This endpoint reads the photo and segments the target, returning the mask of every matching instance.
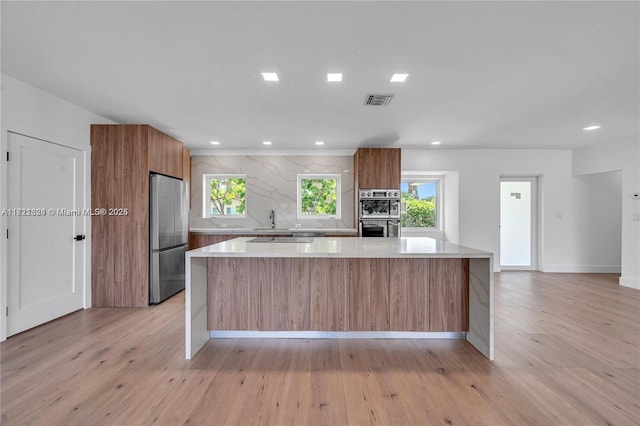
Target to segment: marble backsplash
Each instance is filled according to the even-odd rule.
[[[192,156],[191,161],[191,191],[190,228],[249,228],[270,227],[270,211],[275,210],[276,228],[293,228],[299,224],[301,228],[354,228],[354,193],[353,156]],[[340,219],[298,219],[296,214],[297,206],[296,195],[298,174],[341,174],[341,212]],[[230,217],[203,218],[203,178],[204,174],[246,174],[246,217],[238,218]]]

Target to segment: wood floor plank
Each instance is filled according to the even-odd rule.
[[[495,275],[495,361],[489,361],[465,340],[355,339],[211,339],[192,360],[184,360],[184,297],[181,293],[157,306],[146,308],[96,308],[77,312],[10,338],[1,344],[0,421],[3,425],[42,424],[79,425],[177,425],[263,424],[267,425],[428,424],[543,425],[640,424],[640,291],[618,287],[615,274],[546,274],[535,272],[505,272]]]

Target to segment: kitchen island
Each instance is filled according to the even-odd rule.
[[[224,337],[375,338],[465,338],[487,358],[493,359],[492,253],[482,251],[429,238],[340,238],[320,237],[316,238],[258,239],[243,237],[218,243],[186,252],[186,328],[185,355],[188,360],[211,338]]]

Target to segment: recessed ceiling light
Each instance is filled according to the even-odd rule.
[[[390,81],[391,82],[405,82],[409,75],[410,74],[402,73],[394,73],[391,78]]]
[[[327,81],[330,82],[341,82],[342,80],[342,73],[327,73]]]
[[[599,125],[593,125],[583,128],[584,131],[588,131],[600,129],[602,127]]]
[[[272,142],[270,141],[263,141],[263,143],[262,141],[263,145],[272,145]]]
[[[441,141],[434,141],[430,143],[433,145],[438,145],[442,143]]]
[[[324,142],[322,141],[317,141],[316,140],[315,145],[324,145]]]
[[[277,73],[273,72],[262,72],[262,76],[265,82],[266,81],[275,82],[279,81],[279,79]]]
[[[210,141],[210,144],[215,145],[220,145],[220,142],[218,141]]]

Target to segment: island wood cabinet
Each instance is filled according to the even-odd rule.
[[[208,317],[208,328],[216,330],[310,330],[309,301],[309,281],[310,259],[278,258],[209,258],[208,263],[209,278],[208,303],[211,313]]]
[[[431,259],[391,259],[390,272],[390,328],[394,331],[402,331],[406,330],[417,331],[429,331],[430,327],[429,316],[429,292],[430,278],[429,274]]]
[[[347,331],[349,322],[348,315],[349,311],[348,300],[349,284],[352,273],[351,259],[333,258],[312,258],[310,268],[310,329],[316,331],[328,330],[333,331]]]
[[[401,148],[359,148],[354,155],[354,189],[394,189],[400,187],[401,177]]]
[[[207,325],[209,330],[231,330],[300,331],[305,330],[328,331],[441,331],[452,332],[467,331],[469,326],[468,305],[469,279],[468,259],[340,258],[270,258],[215,257],[207,259],[208,289],[208,316]]]
[[[389,259],[371,258],[356,258],[351,260],[352,264],[350,273],[348,301],[349,317],[349,330],[356,331],[388,331],[390,326],[389,295]],[[333,303],[330,299],[325,303]]]
[[[143,307],[149,305],[149,172],[155,172],[181,179],[191,173],[184,170],[184,164],[188,164],[189,150],[184,148],[181,142],[147,125],[91,125],[91,209],[126,209],[126,213],[115,215],[106,214],[92,217],[91,254],[92,274],[92,305],[96,307]]]

